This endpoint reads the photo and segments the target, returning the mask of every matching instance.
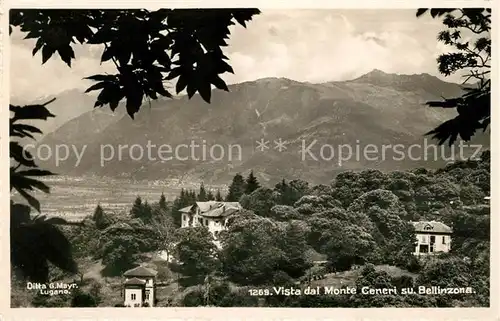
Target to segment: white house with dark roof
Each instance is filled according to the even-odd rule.
[[[208,202],[197,202],[193,205],[181,209],[180,212],[182,213],[181,220],[181,227],[191,227],[204,226],[217,238],[219,232],[225,230],[227,227],[227,222],[228,218],[242,210],[242,207],[239,202],[206,201]]]
[[[419,222],[412,222],[414,226],[417,241],[414,253],[416,255],[424,255],[442,252],[449,252],[451,248],[451,241],[452,229],[448,226],[441,222],[433,221],[421,221]]]
[[[127,271],[123,274],[125,278],[124,285],[124,305],[127,307],[142,307],[146,305],[150,307],[154,307],[156,294],[155,289],[155,279],[157,272],[143,266],[139,266]]]

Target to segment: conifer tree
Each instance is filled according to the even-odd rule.
[[[160,198],[159,205],[160,209],[165,210],[167,210],[167,205],[166,198],[163,192],[162,193]]]
[[[215,196],[215,200],[221,202],[219,201],[223,201],[223,198],[221,194],[220,189],[218,189],[216,194]]]
[[[199,193],[197,197],[197,200],[202,202],[207,201],[207,193],[204,186],[203,181],[200,186]]]
[[[130,212],[130,215],[134,218],[138,218],[141,216],[142,206],[142,200],[140,196],[137,196],[136,200],[135,200],[132,208]]]
[[[98,204],[96,208],[92,217],[93,221],[94,221],[97,228],[101,230],[104,229],[110,225],[111,223],[109,219],[106,215],[106,214],[100,205]]]
[[[149,205],[147,201],[146,200],[142,206],[141,214],[139,218],[145,223],[150,223],[152,219],[153,214],[153,210],[151,206]]]
[[[211,201],[215,200],[215,197],[212,191],[213,190],[208,190],[207,195],[207,201]]]
[[[245,194],[250,194],[254,191],[260,187],[260,185],[257,179],[254,175],[253,170],[249,173],[249,174],[245,182]]]
[[[228,194],[226,198],[226,201],[233,202],[237,202],[245,192],[245,181],[243,177],[240,173],[237,173],[234,177],[232,182],[230,186],[229,185],[229,190]]]

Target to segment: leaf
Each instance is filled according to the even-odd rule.
[[[33,160],[33,156],[26,150],[17,142],[11,141],[9,144],[9,151],[10,157],[14,159],[14,160],[22,165],[30,167],[36,167],[36,165]]]
[[[185,89],[188,84],[188,80],[186,75],[182,74],[177,81],[176,86],[176,93],[178,94]]]
[[[218,76],[215,76],[212,82],[216,88],[226,91],[229,91],[229,89],[224,81],[217,75]]]
[[[22,106],[9,105],[9,110],[15,114],[11,119],[13,122],[21,119],[25,120],[30,119],[35,119],[46,120],[51,117],[55,117],[45,106],[49,104],[55,100],[55,97],[53,99],[41,105],[30,105]]]
[[[83,78],[85,79],[97,81],[114,81],[117,79],[116,75],[110,75],[96,74],[98,75],[94,75],[87,77]]]
[[[67,221],[61,217],[52,217],[46,220],[45,219],[45,223],[49,224],[58,225],[58,224],[63,225],[68,223],[68,221]]]
[[[93,85],[88,88],[85,92],[86,93],[87,93],[91,91],[97,90],[105,88],[108,84],[107,82],[100,82],[98,83]]]
[[[430,101],[426,102],[426,105],[430,107],[452,108],[456,108],[460,99],[446,99],[448,100],[440,101]]]
[[[86,42],[89,44],[101,44],[106,43],[112,40],[113,40],[114,35],[112,30],[111,30],[109,26],[104,27],[103,25],[92,37],[91,35],[90,39]]]
[[[127,112],[132,119],[134,119],[134,114],[138,112],[140,108],[141,104],[142,106],[143,93],[138,91],[139,90],[131,90],[129,94],[125,97],[127,98],[126,107]]]
[[[32,139],[35,139],[32,133],[42,134],[42,131],[36,127],[30,125],[22,124],[11,124],[10,129],[10,135],[13,136],[24,137],[28,137]]]
[[[182,69],[180,67],[177,67],[173,68],[165,79],[166,80],[170,80],[174,79],[178,77],[182,74]]]
[[[211,95],[211,87],[210,83],[203,83],[198,87],[198,91],[201,97],[208,103],[210,103]]]
[[[35,169],[29,169],[31,170],[19,171],[18,170],[17,174],[25,176],[46,176],[55,175],[55,174],[47,170]]]
[[[425,8],[421,8],[417,10],[416,17],[419,17],[426,13],[429,9]]]
[[[103,52],[102,56],[101,57],[101,63],[109,60],[113,58],[114,56],[114,50],[112,46],[107,46]]]
[[[196,92],[196,88],[194,84],[188,84],[187,89],[188,98],[191,99],[194,95]]]
[[[32,52],[32,56],[36,56],[34,55],[41,49],[44,44],[43,40],[41,39],[43,38],[39,38],[36,43],[34,48]]]
[[[123,48],[117,53],[118,60],[121,65],[125,65],[129,63],[130,59],[131,59],[132,53],[131,51],[126,49],[127,48]]]
[[[119,100],[113,100],[115,101],[110,101],[109,106],[110,104],[110,109],[113,111],[117,108],[119,104]]]
[[[46,44],[43,48],[42,51],[42,64],[45,64],[51,57],[55,51],[54,49]]]
[[[61,47],[57,50],[61,59],[70,67],[71,67],[71,59],[74,59],[75,57],[74,52],[71,46],[69,45]]]
[[[18,188],[14,187],[19,193],[22,196],[27,200],[29,204],[39,212],[40,212],[40,204],[38,200],[23,190]]]
[[[44,183],[35,179],[30,178],[20,175],[17,173],[12,173],[11,171],[11,179],[15,181],[13,181],[13,185],[15,188],[19,188],[24,189],[33,190],[33,188],[36,188],[46,193],[50,193],[50,188]]]

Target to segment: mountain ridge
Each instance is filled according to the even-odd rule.
[[[64,143],[87,147],[85,156],[79,166],[74,166],[74,158],[55,168],[53,163],[47,161],[43,165],[66,175],[96,175],[142,179],[188,177],[193,180],[203,180],[209,182],[225,182],[237,172],[246,172],[252,169],[260,174],[262,180],[274,180],[278,178],[308,178],[314,182],[324,182],[340,171],[352,169],[377,168],[381,170],[400,169],[436,165],[429,162],[350,160],[338,167],[339,162],[297,158],[302,143],[309,144],[316,140],[318,149],[321,144],[336,146],[344,144],[373,144],[380,146],[391,144],[410,145],[424,140],[423,134],[442,122],[455,116],[454,111],[428,108],[423,105],[427,100],[436,99],[445,94],[459,95],[462,91],[459,85],[419,76],[396,76],[384,73],[377,77],[373,74],[361,80],[312,84],[300,82],[285,78],[267,78],[230,85],[229,92],[212,90],[212,104],[207,104],[197,94],[189,100],[185,95],[172,100],[151,101],[151,107],[145,105],[132,121],[121,108],[119,117],[104,116],[103,121],[96,121],[87,113],[74,119],[43,139],[40,144],[54,145]],[[128,155],[100,166],[100,146],[139,145],[145,147],[149,141],[156,145],[169,144],[174,147],[192,141],[201,144],[204,140],[208,149],[215,144],[225,146],[239,144],[244,158],[221,161],[174,160],[168,161],[134,160]],[[274,140],[281,139],[289,143],[288,149],[280,152],[273,149]],[[270,142],[270,149],[263,152],[256,151],[256,143],[260,138]],[[82,137],[81,132],[86,132],[87,138]]]

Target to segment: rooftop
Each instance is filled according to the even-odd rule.
[[[428,232],[441,233],[448,234],[452,233],[452,229],[444,223],[435,221],[421,221],[419,222],[412,222],[415,228],[416,233],[417,232]]]
[[[125,272],[123,275],[129,277],[152,277],[156,276],[157,272],[153,270],[147,268],[143,266],[138,266],[138,267],[131,269]]]
[[[193,206],[191,205],[192,206],[188,206],[180,209],[179,212],[185,213],[189,213],[191,210]]]
[[[204,213],[212,210],[213,209],[226,205],[226,208],[236,208],[241,209],[241,205],[237,202],[230,202],[212,201],[209,201],[205,202],[196,202],[196,205],[200,208],[200,212]]]
[[[209,202],[197,202],[197,206],[199,206],[200,210],[202,216],[207,217],[223,217],[228,216],[242,209],[241,205],[237,202],[223,202],[211,201]]]
[[[133,277],[135,278],[132,278],[124,282],[124,285],[143,285],[147,282],[144,280],[143,280]]]

